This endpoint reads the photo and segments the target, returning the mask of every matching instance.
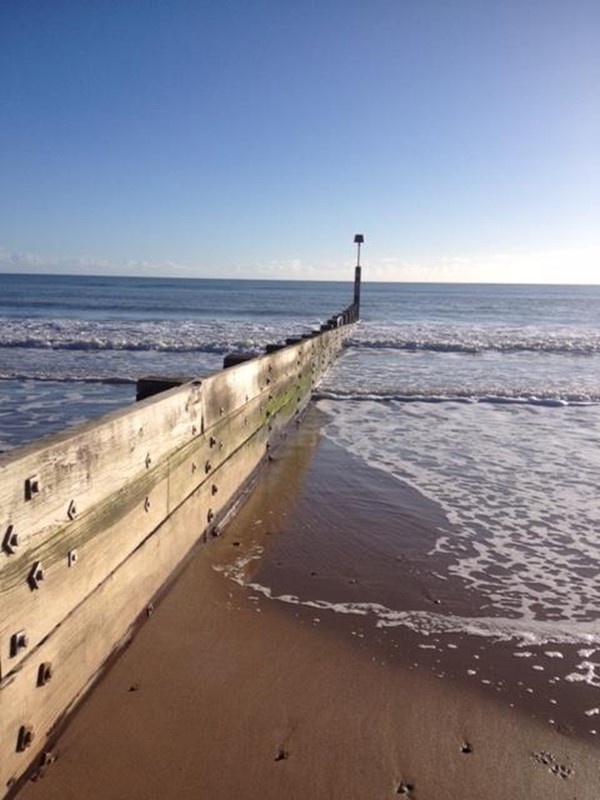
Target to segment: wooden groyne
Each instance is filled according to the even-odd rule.
[[[226,369],[202,379],[157,378],[139,382],[139,402],[88,423],[0,456],[0,797],[12,789],[31,768],[52,758],[48,748],[62,722],[97,678],[108,659],[129,639],[138,621],[151,612],[153,601],[196,544],[218,535],[220,522],[231,512],[285,426],[298,419],[312,391],[342,347],[350,323],[357,320],[358,306],[354,304],[308,335],[269,347],[262,357],[232,356]],[[175,525],[172,516],[185,505],[193,524]]]

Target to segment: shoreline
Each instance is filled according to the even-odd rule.
[[[563,798],[567,790],[581,800],[597,797],[596,743],[576,734],[568,722],[552,726],[517,703],[510,709],[508,694],[474,684],[466,675],[473,653],[465,639],[451,634],[441,647],[418,647],[431,639],[404,628],[378,629],[358,616],[308,605],[316,600],[349,604],[363,602],[428,609],[464,603],[457,585],[443,599],[432,592],[431,568],[426,555],[440,520],[438,509],[412,490],[368,467],[321,436],[322,415],[313,405],[302,426],[278,453],[245,505],[211,546],[198,549],[172,588],[68,724],[55,749],[57,759],[37,781],[26,783],[17,796],[22,800],[149,798],[317,798],[366,798],[402,795],[417,798]],[[484,648],[492,667],[521,670],[523,661],[493,642]],[[308,604],[275,602],[235,579],[270,588],[274,595],[304,597]],[[389,526],[402,534],[390,558]],[[534,694],[532,706],[546,709],[541,697]]]

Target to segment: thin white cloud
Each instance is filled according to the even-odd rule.
[[[366,257],[363,275],[364,280],[385,281],[503,283],[560,283],[600,284],[600,247],[583,247],[521,252],[501,252],[478,254],[455,254],[424,260],[413,261],[387,256],[374,259],[371,263]]]
[[[402,259],[396,256],[363,254],[363,281],[380,281],[504,283],[569,283],[600,284],[600,247],[583,247],[513,253],[501,252],[482,254],[454,254],[421,260]],[[156,261],[138,260],[112,261],[90,257],[64,258],[25,252],[12,252],[0,245],[0,272],[143,276],[150,277],[213,277],[259,279],[326,280],[353,280],[354,263],[335,262],[330,260],[316,261],[294,257],[236,265],[214,267],[185,264],[174,261]]]
[[[46,256],[28,252],[11,252],[6,248],[0,246],[0,272],[26,273],[63,274],[113,275],[132,276],[182,276],[193,277],[194,269],[188,266],[169,261],[156,262],[129,260],[117,262],[91,257],[68,257]]]

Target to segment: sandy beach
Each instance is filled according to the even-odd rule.
[[[515,644],[449,632],[426,636],[407,625],[377,625],[368,607],[468,615],[478,608],[478,597],[466,595],[458,580],[435,580],[439,563],[429,555],[436,536],[440,510],[408,487],[352,457],[321,436],[322,416],[314,406],[298,431],[290,434],[248,502],[217,539],[197,550],[174,585],[67,725],[52,750],[55,760],[21,788],[18,800],[127,800],[135,798],[209,798],[213,800],[345,799],[370,800],[398,796],[435,800],[571,798],[595,800],[600,794],[599,747],[582,710],[592,708],[598,690],[589,685],[552,684],[549,655],[540,671],[531,667],[545,657],[531,649],[527,658],[515,658]],[[561,646],[561,668],[578,653]]]

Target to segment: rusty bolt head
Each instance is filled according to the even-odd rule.
[[[217,439],[213,436],[211,436],[209,440],[209,445],[211,449],[217,445]]]
[[[211,471],[212,467],[211,463],[208,461],[206,461],[205,466],[205,473],[207,474]]]
[[[15,657],[20,651],[27,648],[29,643],[28,637],[25,631],[22,630],[17,632],[11,636],[10,645],[10,651],[11,657]]]
[[[27,580],[32,590],[39,589],[40,583],[44,580],[45,576],[43,567],[42,562],[38,561],[34,563],[34,564],[29,573]]]
[[[32,725],[22,725],[19,730],[17,741],[17,752],[22,752],[30,747],[35,737],[34,731]]]
[[[38,669],[38,674],[37,685],[41,687],[45,685],[52,679],[53,675],[53,670],[51,662],[42,662]]]
[[[25,494],[25,500],[28,501],[32,500],[34,496],[40,492],[40,484],[39,477],[35,475],[31,476],[25,480],[24,490]]]
[[[68,516],[71,521],[74,520],[77,515],[77,510],[76,505],[74,500],[72,499],[69,504],[68,508],[67,513]]]
[[[218,492],[218,487],[216,484],[212,484],[211,491],[211,492],[213,496],[217,494]]]
[[[14,525],[9,525],[5,534],[2,545],[2,549],[8,554],[14,554],[18,548],[19,542],[18,534],[14,530]]]

